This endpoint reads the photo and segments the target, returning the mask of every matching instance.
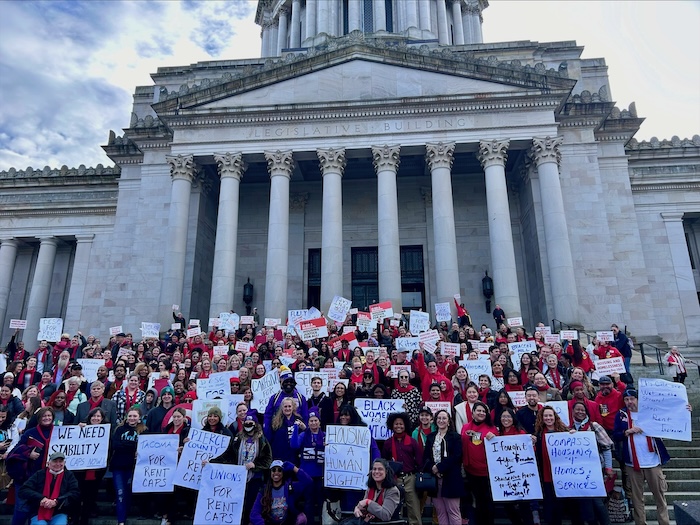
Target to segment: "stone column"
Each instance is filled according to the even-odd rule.
[[[419,22],[421,30],[432,31],[431,25],[431,21],[430,0],[419,0]]]
[[[299,48],[301,45],[301,11],[300,0],[292,0],[291,24],[290,37],[290,48]]]
[[[278,16],[278,27],[277,50],[277,54],[278,56],[282,54],[282,50],[288,47],[287,41],[288,29],[288,8],[284,7],[280,8]]]
[[[278,49],[278,45],[279,21],[275,19],[272,24],[270,31],[270,56],[279,56]]]
[[[462,4],[462,0],[452,0],[452,11],[453,25],[454,45],[465,45],[465,39],[462,18],[461,8]]]
[[[445,0],[436,0],[437,4],[438,37],[439,45],[450,45],[450,36],[447,18],[447,14]]]
[[[410,27],[419,28],[418,11],[417,0],[406,0],[406,28]]]
[[[682,220],[683,212],[663,212],[661,214],[666,228],[671,258],[681,309],[677,315],[678,319],[683,319],[688,337],[688,345],[697,346],[700,341],[700,307],[686,240]]]
[[[0,239],[0,322],[2,327],[9,325],[9,322],[5,324],[5,319],[16,258],[18,248],[18,244],[16,240],[11,238]],[[0,327],[0,332],[3,330]]]
[[[552,295],[554,317],[568,324],[579,324],[578,299],[573,262],[558,168],[561,156],[560,145],[563,141],[563,137],[533,138],[532,154],[538,171],[544,230]]]
[[[330,1],[322,0],[317,3],[317,33],[331,34],[330,27]]]
[[[170,166],[172,181],[168,225],[168,234],[166,239],[162,280],[161,285],[159,319],[164,329],[171,324],[172,304],[180,305],[184,309],[182,303],[186,256],[191,188],[196,171],[193,155],[178,155],[176,156],[167,156],[166,160]]]
[[[495,304],[500,304],[509,318],[521,316],[521,309],[510,212],[505,173],[505,165],[507,158],[507,150],[510,140],[480,141],[480,147],[477,157],[484,168],[491,257],[491,273],[494,283]]]
[[[270,189],[267,254],[265,288],[265,296],[264,317],[285,319],[287,314],[288,261],[289,251],[289,189],[293,166],[292,150],[284,151],[264,151],[271,180]]]
[[[90,264],[94,234],[85,234],[83,235],[76,235],[76,248],[69,291],[64,324],[69,330],[74,332],[79,329],[82,315],[86,284],[86,278]]]
[[[362,5],[361,0],[348,0],[348,32],[352,32],[354,30],[362,30]]]
[[[24,332],[23,339],[28,350],[32,349],[30,346],[35,344],[39,330],[39,325],[40,319],[46,316],[57,248],[57,239],[54,237],[44,237],[40,239],[40,245],[29,297],[26,316],[27,328]]]
[[[236,267],[238,218],[239,210],[239,189],[241,178],[247,167],[242,159],[242,153],[214,154],[220,178],[220,187],[212,279],[212,285],[210,303],[210,317],[218,317],[219,313],[229,311],[234,303]]]
[[[453,200],[451,177],[451,169],[455,146],[454,142],[445,144],[441,142],[436,144],[426,144],[427,155],[426,159],[431,172],[431,184],[433,200],[433,220],[435,255],[436,295],[436,302],[448,302],[452,304],[454,294],[460,291]]]
[[[310,38],[316,35],[317,23],[317,0],[306,0],[305,23],[305,39]]]
[[[323,181],[322,232],[321,265],[321,310],[327,312],[334,295],[343,295],[343,237],[342,214],[342,177],[346,164],[345,149],[331,149],[317,149]]]
[[[386,31],[386,9],[385,0],[374,0],[373,4],[374,10],[374,32],[381,31]]]
[[[378,224],[378,275],[379,295],[380,301],[391,300],[394,310],[398,312],[402,310],[402,296],[400,254],[400,247],[397,184],[397,172],[400,161],[400,145],[391,146],[372,146],[373,161],[377,176]]]

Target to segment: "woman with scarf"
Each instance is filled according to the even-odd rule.
[[[307,523],[307,517],[299,507],[300,500],[308,499],[312,481],[308,474],[289,461],[274,460],[271,465],[269,478],[257,496],[250,515],[250,525],[290,525]]]
[[[462,427],[467,423],[472,420],[472,409],[474,405],[479,399],[479,389],[474,383],[470,383],[466,390],[466,398],[463,402],[458,404],[454,407],[455,415],[455,428],[457,432],[461,434]]]
[[[313,489],[306,500],[305,511],[308,520],[320,515],[323,501],[323,482],[325,458],[325,432],[321,430],[320,414],[317,409],[311,408],[309,412],[307,429],[300,432],[300,426],[295,424],[292,430],[291,444],[292,450],[301,451],[300,469],[311,477]]]
[[[463,450],[463,463],[467,477],[470,496],[466,504],[471,508],[471,499],[475,500],[476,504],[475,517],[478,525],[492,525],[494,521],[494,511],[490,488],[487,463],[486,459],[485,440],[489,440],[498,435],[498,430],[492,423],[488,406],[481,402],[476,402],[472,410],[473,420],[462,427],[461,435]]]
[[[71,425],[75,422],[75,418],[72,413],[67,410],[67,405],[66,401],[67,397],[67,393],[61,390],[57,390],[49,399],[46,404],[46,406],[52,408],[54,416],[54,425],[58,426],[67,425]],[[35,427],[38,423],[38,411],[29,421],[27,424],[27,428]]]
[[[131,482],[135,467],[138,436],[147,429],[141,422],[141,412],[133,406],[127,410],[125,419],[121,425],[115,429],[111,439],[111,449],[112,453],[110,466],[113,476],[113,482],[116,495],[116,507],[117,521],[119,525],[125,525],[130,504],[131,494]],[[137,380],[135,373],[132,377]]]
[[[454,393],[454,405],[458,404],[462,402],[466,399],[466,390],[470,382],[468,372],[464,366],[459,366],[456,370],[452,378],[452,385]]]
[[[242,432],[235,435],[226,451],[220,456],[211,460],[212,463],[225,463],[245,466],[247,473],[247,478],[242,516],[249,516],[257,495],[263,484],[263,476],[272,463],[272,450],[270,444],[263,434],[262,427],[255,417],[249,414],[245,418]]]
[[[492,384],[491,377],[485,374],[481,374],[478,379],[478,388],[479,400],[485,404],[490,407],[495,407],[498,395],[498,391],[492,388]]]
[[[555,493],[551,469],[551,465],[549,455],[546,444],[546,434],[557,432],[570,432],[561,420],[554,409],[550,406],[546,406],[538,412],[535,424],[535,432],[536,436],[535,449],[537,460],[543,487],[543,508],[545,521],[549,525],[561,525],[563,509],[562,500],[558,498]]]
[[[98,493],[102,480],[106,473],[106,468],[98,469],[74,471],[79,486],[81,498],[78,506],[78,519],[77,523],[81,525],[88,525],[91,518],[98,517],[97,508]],[[96,425],[108,423],[105,411],[101,408],[97,407],[92,409],[88,414],[86,421],[87,425]],[[80,426],[86,426],[82,422]]]
[[[426,442],[424,456],[424,472],[429,472],[437,477],[437,489],[429,493],[437,512],[438,524],[461,524],[460,501],[463,491],[463,482],[461,473],[463,452],[461,438],[454,428],[450,414],[444,410],[438,410],[435,415],[437,431],[429,435]]]
[[[546,403],[552,401],[561,401],[562,398],[558,389],[554,388],[549,384],[545,375],[539,372],[534,375],[534,386],[537,390],[541,403]]]
[[[362,525],[374,521],[388,521],[393,518],[400,501],[400,492],[395,480],[394,474],[386,459],[377,459],[373,463],[367,484],[368,488],[363,497],[353,510],[355,518],[343,522],[349,525]]]
[[[65,456],[63,452],[54,452],[49,459],[48,466],[33,474],[21,488],[21,497],[27,504],[29,508],[37,513],[31,520],[31,524],[40,524],[44,523],[54,525],[66,524],[72,507],[78,502],[81,496],[76,478],[72,472],[65,470]]]
[[[160,494],[156,504],[162,515],[161,525],[171,525],[169,514],[179,515],[176,511],[179,502],[189,503],[191,507],[194,503],[193,492],[175,485],[174,492]],[[188,435],[190,428],[185,409],[181,407],[176,407],[172,413],[171,420],[166,426],[164,430],[165,434],[179,435],[178,458],[181,454],[184,446],[185,440]]]
[[[495,426],[504,410],[508,408],[515,409],[513,402],[506,389],[501,389],[498,393],[497,401],[495,406],[492,411],[491,418]]]
[[[38,423],[35,427],[27,430],[23,433],[17,445],[11,452],[6,461],[7,470],[14,481],[16,497],[12,525],[24,525],[29,516],[30,512],[27,502],[22,496],[21,487],[33,474],[43,469],[47,462],[49,445],[50,440],[54,425],[54,412],[49,406],[38,410],[35,416]]]
[[[17,375],[15,379],[15,386],[22,391],[32,385],[39,383],[41,379],[41,375],[36,368],[37,362],[37,358],[32,355],[25,358],[25,366]]]
[[[24,409],[21,400],[13,395],[13,388],[8,385],[2,385],[0,388],[0,406],[3,406],[7,408],[7,418],[12,424],[16,418]]]
[[[425,406],[420,408],[418,419],[418,426],[412,431],[412,436],[417,442],[421,451],[421,454],[425,455],[425,445],[429,435],[437,430],[437,428],[433,421],[433,414],[431,410]]]
[[[78,405],[88,400],[86,394],[80,391],[81,381],[80,377],[73,376],[68,381],[66,392],[66,406],[68,411],[74,416],[76,415]]]
[[[391,396],[392,399],[402,399],[404,402],[404,410],[408,415],[410,419],[410,424],[411,428],[415,427],[418,423],[419,410],[422,404],[422,398],[421,393],[414,385],[410,384],[410,374],[408,370],[399,370],[396,386],[392,389]]]
[[[112,399],[116,403],[117,417],[117,423],[120,424],[124,421],[129,410],[136,405],[139,405],[143,403],[146,395],[144,391],[139,388],[139,376],[135,373],[131,373],[129,376],[126,388],[116,392]]]
[[[568,380],[568,376],[560,364],[556,355],[551,354],[546,357],[546,370],[544,373],[547,382],[551,388],[555,389],[559,392],[561,392]]]
[[[673,381],[684,384],[687,377],[686,362],[693,363],[692,361],[689,361],[681,354],[676,346],[672,346],[670,351],[664,356],[664,360],[667,364],[673,377]]]
[[[348,394],[346,386],[342,383],[337,383],[334,388],[332,393],[322,401],[319,407],[321,415],[321,427],[324,431],[328,424],[332,425],[336,424],[340,411],[345,405],[351,405],[353,401],[352,397]]]

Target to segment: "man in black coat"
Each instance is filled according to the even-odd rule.
[[[71,507],[77,503],[80,497],[80,493],[78,483],[73,473],[65,469],[65,455],[61,452],[54,452],[49,458],[48,467],[33,474],[20,488],[20,495],[31,510],[31,515],[48,523],[60,525],[67,523],[67,518],[71,513]]]
[[[76,411],[76,422],[80,423],[84,422],[90,424],[86,419],[92,408],[100,408],[106,413],[106,422],[110,423],[113,431],[117,424],[117,416],[116,403],[113,401],[104,397],[105,387],[103,383],[98,380],[91,383],[90,390],[91,397],[86,401],[79,404]]]

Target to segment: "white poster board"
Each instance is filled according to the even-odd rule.
[[[595,367],[600,375],[622,374],[626,372],[624,362],[622,357],[615,357],[611,358],[603,359],[598,359],[595,363]]]
[[[65,465],[70,470],[88,470],[106,468],[111,432],[111,427],[108,423],[103,425],[89,425],[82,427],[76,425],[62,426],[54,426],[51,435],[47,457],[56,452],[63,452],[66,458]]]
[[[494,501],[509,501],[538,500],[543,498],[538,468],[531,436],[527,434],[513,436],[497,437],[485,441],[485,447],[492,495]]]
[[[449,322],[451,319],[451,314],[450,305],[449,301],[444,303],[435,303],[436,322]]]
[[[392,413],[404,412],[404,399],[382,399],[360,398],[354,400],[354,405],[363,421],[367,424],[370,429],[372,436],[375,440],[385,440],[389,438],[393,435],[393,431],[387,429],[386,424],[387,417]]]
[[[270,373],[258,379],[252,379],[251,384],[251,388],[253,395],[250,408],[256,410],[260,413],[264,413],[270,398],[282,389],[280,383],[277,373]]]
[[[160,323],[141,322],[141,329],[143,339],[150,338],[159,338],[160,327]]]
[[[230,371],[214,373],[207,378],[197,380],[196,390],[198,399],[205,400],[219,398],[223,398],[231,394],[230,382],[232,378],[236,378],[240,375],[238,370]]]
[[[469,379],[478,385],[479,375],[487,375],[492,378],[492,372],[491,361],[487,359],[478,359],[476,360],[463,360],[459,361],[459,365],[463,366],[467,371],[469,375]]]
[[[204,460],[208,461],[221,455],[226,450],[232,437],[205,431],[199,429],[191,428],[188,436],[190,441],[185,444],[177,466],[174,485],[180,486],[196,490],[200,489],[200,483],[202,472],[202,463]]]
[[[179,436],[175,434],[143,434],[139,436],[137,447],[137,456],[132,483],[132,493],[164,493],[173,492],[178,458]]]
[[[536,343],[533,341],[523,341],[521,342],[508,343],[508,347],[510,352],[512,353],[511,357],[511,361],[515,370],[519,372],[521,365],[521,356],[527,353],[533,354],[532,353],[537,351]]]
[[[247,475],[246,466],[208,463],[204,468],[202,472],[200,489],[198,494],[193,523],[197,525],[229,525],[242,523],[242,516]]]
[[[568,405],[568,401],[550,401],[546,403],[545,402],[545,406],[549,406],[553,408],[564,424],[568,427],[570,424]]]
[[[340,323],[344,323],[351,307],[352,301],[343,297],[335,295],[331,303],[327,314],[328,318],[332,320]]]
[[[49,342],[56,342],[60,341],[63,328],[63,320],[60,318],[41,318],[39,322],[39,331],[36,339],[39,341],[45,340]]]
[[[416,310],[411,310],[409,320],[409,329],[412,335],[416,335],[422,332],[424,332],[430,329],[430,320],[428,312],[424,312]]]
[[[544,434],[551,467],[552,479],[556,496],[560,498],[575,497],[603,497],[607,495],[605,489],[595,433],[591,431],[585,432],[576,432],[572,434],[565,432],[556,432]]]
[[[82,367],[82,373],[89,384],[97,380],[97,371],[100,366],[104,366],[106,360],[102,359],[77,359],[77,361]]]
[[[328,488],[335,488],[357,490],[366,490],[367,476],[370,470],[370,456],[371,432],[368,427],[328,425],[326,431],[326,440],[324,474],[324,486]]]
[[[639,387],[638,412],[633,415],[634,424],[643,430],[645,435],[654,437],[667,438],[683,441],[692,441],[691,412],[687,409],[688,401],[687,391],[685,385],[660,379],[640,378],[638,383]]]

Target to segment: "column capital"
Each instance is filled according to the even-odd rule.
[[[391,170],[395,172],[397,171],[400,163],[400,145],[389,146],[388,144],[383,146],[372,146],[372,152],[374,168],[377,173],[381,170]]]
[[[682,222],[683,216],[684,216],[684,212],[663,212],[660,214],[664,222]]]
[[[455,142],[446,143],[441,142],[437,143],[430,143],[426,144],[426,160],[431,170],[440,167],[451,168],[454,158],[453,154],[456,144]]]
[[[197,171],[193,155],[182,155],[180,154],[176,156],[166,156],[166,161],[170,166],[170,173],[173,180],[185,180],[191,184]]]
[[[531,155],[538,167],[544,163],[553,162],[559,165],[561,160],[560,146],[563,142],[563,136],[552,137],[546,136],[548,137],[541,138],[533,137],[532,141],[533,145],[531,149]]]
[[[309,194],[305,192],[300,193],[290,193],[290,210],[304,210],[309,198]]]
[[[226,178],[234,178],[238,180],[241,180],[243,173],[247,170],[247,165],[242,158],[242,153],[227,153],[220,154],[214,154],[214,159],[216,162],[219,175],[221,179]]]
[[[270,177],[277,176],[284,176],[288,178],[291,178],[293,167],[293,152],[290,150],[281,151],[277,150],[275,151],[265,151],[264,153],[268,166]]]
[[[321,171],[324,176],[328,173],[339,173],[342,177],[347,162],[344,148],[330,148],[328,149],[318,149],[316,150],[319,161]]]
[[[50,245],[57,246],[58,244],[58,240],[56,237],[50,236],[46,236],[44,237],[39,237],[40,245]]]
[[[17,247],[18,243],[17,239],[13,238],[3,238],[1,239],[0,240],[0,246]]]
[[[278,16],[281,17],[286,17],[288,16],[290,11],[289,7],[285,6],[283,6],[279,8],[278,12]]]
[[[479,150],[476,156],[484,169],[490,166],[495,165],[505,166],[507,159],[507,150],[509,146],[509,140],[483,140],[479,142]]]
[[[77,234],[75,235],[76,241],[76,243],[80,244],[81,243],[91,243],[94,239],[94,234]]]

